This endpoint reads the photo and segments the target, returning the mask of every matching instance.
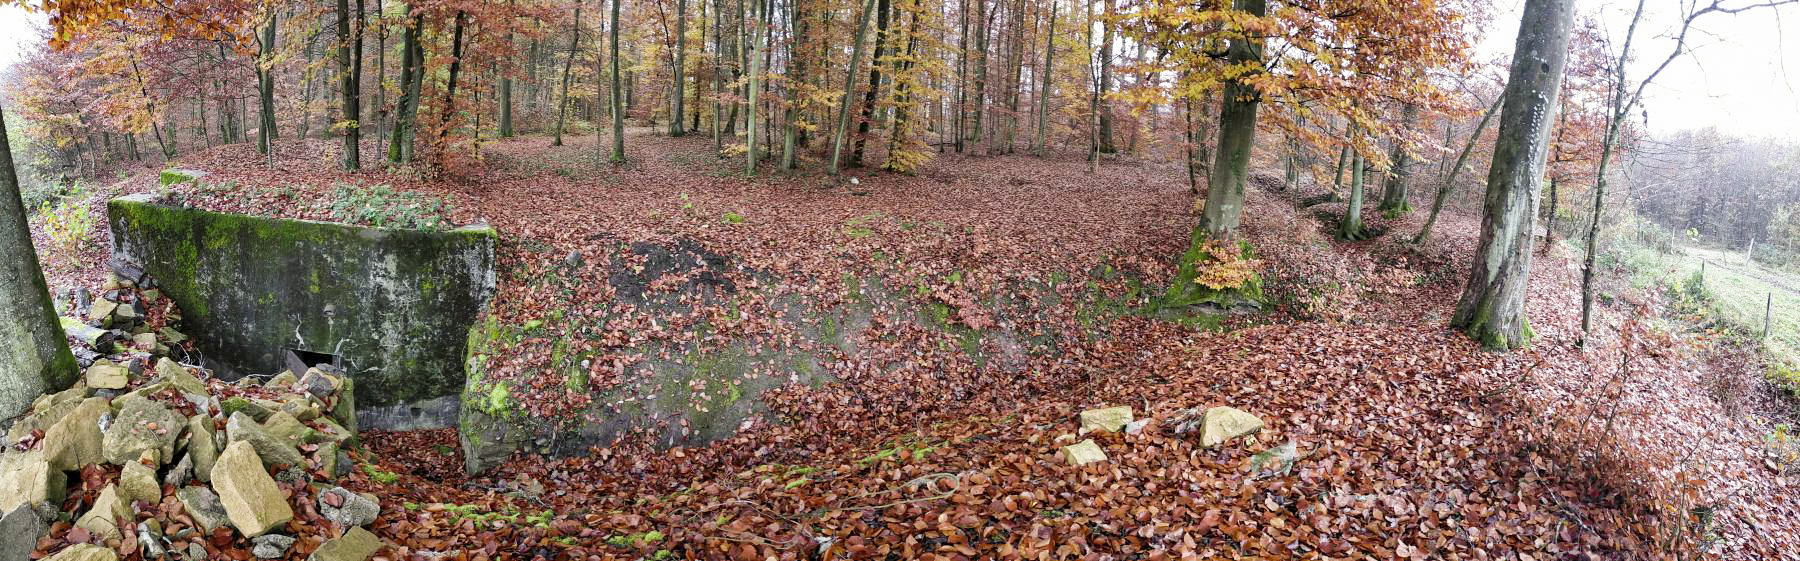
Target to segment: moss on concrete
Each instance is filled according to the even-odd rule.
[[[467,329],[482,311],[494,289],[494,229],[482,227],[445,231],[394,230],[221,213],[159,205],[143,195],[110,200],[108,207],[115,254],[141,264],[184,313],[184,323],[214,367],[225,375],[266,374],[283,369],[285,348],[339,356],[348,375],[358,379],[356,401],[359,408],[393,408],[456,395],[464,389],[463,372]],[[422,421],[427,426],[447,426],[454,422],[453,412]]]

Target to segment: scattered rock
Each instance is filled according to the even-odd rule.
[[[278,534],[266,534],[252,539],[252,554],[260,559],[278,559],[284,557],[295,541],[294,537]]]
[[[373,534],[356,526],[340,537],[324,542],[311,556],[308,561],[365,561],[382,547],[381,541]]]
[[[84,466],[102,461],[102,434],[101,417],[110,413],[110,406],[107,399],[96,397],[83,400],[70,412],[45,432],[42,449],[54,468],[63,471],[77,471]]]
[[[1080,413],[1081,428],[1085,431],[1099,431],[1120,432],[1124,426],[1133,420],[1133,412],[1129,406],[1118,406],[1106,408],[1087,410]]]
[[[292,415],[285,411],[278,411],[270,416],[262,425],[263,429],[272,437],[279,441],[292,446],[303,444],[302,437],[309,429]]]
[[[163,539],[158,526],[155,520],[137,523],[136,531],[142,559],[147,560],[157,560],[164,559],[166,555]]]
[[[127,387],[129,383],[128,371],[124,367],[114,364],[109,361],[98,361],[88,368],[85,375],[85,382],[89,387],[99,389],[121,389]]]
[[[65,496],[67,477],[61,470],[52,468],[40,448],[23,453],[8,453],[0,456],[0,511],[9,512],[21,505],[30,506],[40,502],[47,502],[53,505],[60,504]]]
[[[46,558],[42,561],[117,561],[117,555],[112,550],[89,544],[76,544],[65,549],[52,556]]]
[[[227,446],[211,471],[212,484],[233,525],[245,536],[255,537],[293,518],[293,512],[286,502],[284,494],[269,475],[253,444],[239,440]]]
[[[192,394],[207,394],[208,390],[205,384],[191,373],[187,368],[165,357],[158,360],[155,366],[158,381],[169,384],[180,389],[184,392]]]
[[[302,389],[313,397],[319,399],[324,399],[330,395],[336,390],[337,382],[333,377],[316,368],[307,369],[305,375],[297,382]]]
[[[371,523],[380,515],[380,503],[372,497],[352,492],[342,487],[335,487],[318,494],[318,511],[321,516],[343,528],[366,526]]]
[[[205,547],[198,541],[190,541],[187,550],[187,556],[186,561],[208,561],[209,559]]]
[[[177,488],[185,487],[194,478],[194,456],[191,452],[183,455],[180,461],[168,470],[163,479],[164,484]],[[210,438],[206,439],[210,445]]]
[[[1091,438],[1072,445],[1064,446],[1063,450],[1071,464],[1078,466],[1107,460],[1105,453]]]
[[[226,430],[228,443],[248,442],[255,449],[255,454],[268,466],[284,465],[295,466],[302,465],[304,458],[294,446],[287,441],[276,438],[246,414],[239,412],[231,415],[227,422]]]
[[[94,535],[108,539],[121,538],[123,534],[117,523],[117,519],[131,516],[131,510],[122,498],[116,485],[109,484],[101,492],[90,509],[75,522],[76,526],[84,529]]]
[[[175,442],[185,427],[185,420],[181,415],[157,402],[146,398],[127,400],[118,416],[103,435],[102,456],[108,463],[123,464],[140,458],[145,450],[157,450],[159,461],[170,459],[173,455]]]
[[[210,481],[210,472],[218,455],[218,448],[214,434],[214,423],[212,419],[203,415],[196,415],[189,418],[188,429],[192,435],[187,450],[187,458],[191,460],[195,479],[204,482]]]
[[[11,560],[27,560],[35,547],[38,534],[44,530],[42,522],[29,505],[20,505],[0,516],[0,559]]]
[[[140,462],[131,462],[124,465],[119,480],[120,489],[122,494],[121,498],[128,504],[134,501],[143,501],[155,504],[161,500],[161,488],[156,479],[156,472]]]
[[[288,389],[295,385],[298,381],[294,373],[287,371],[283,371],[273,376],[263,384],[266,387],[284,390]]]
[[[189,516],[207,533],[211,533],[214,529],[229,522],[228,515],[218,496],[210,488],[198,486],[191,486],[177,489],[176,496]]]
[[[1261,419],[1246,412],[1231,407],[1221,406],[1207,409],[1202,417],[1199,429],[1201,447],[1213,447],[1235,438],[1257,432],[1265,426]]]

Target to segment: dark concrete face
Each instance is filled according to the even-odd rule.
[[[494,230],[485,226],[446,231],[394,230],[227,214],[159,205],[141,194],[108,202],[114,255],[141,265],[183,312],[183,324],[206,359],[221,377],[270,374],[287,369],[289,350],[309,361],[334,362],[356,381],[355,398],[362,427],[398,429],[454,426],[464,381],[463,359],[469,330],[494,293]]]

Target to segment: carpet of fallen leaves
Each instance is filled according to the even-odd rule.
[[[1452,210],[1424,249],[1400,243],[1422,224],[1420,213],[1390,221],[1365,211],[1384,236],[1351,244],[1333,243],[1319,221],[1343,205],[1298,208],[1318,187],[1288,193],[1263,180],[1251,192],[1243,221],[1280,308],[1221,333],[1131,316],[1084,329],[1066,307],[1039,301],[1030,315],[982,307],[984,297],[1106,265],[1158,285],[1184,246],[1194,206],[1177,167],[1121,160],[1090,175],[1080,158],[942,157],[916,176],[859,173],[855,183],[807,174],[746,180],[713,159],[704,139],[671,139],[636,130],[627,143],[632,164],[596,169],[591,138],[556,147],[538,136],[489,145],[484,174],[426,181],[393,171],[341,175],[323,141],[284,145],[271,171],[245,146],[221,147],[181,161],[231,186],[181,192],[193,204],[223,210],[322,219],[335,183],[387,184],[448,199],[454,223],[488,221],[502,231],[502,286],[492,313],[511,325],[545,317],[549,309],[618,301],[603,279],[617,243],[690,241],[734,260],[733,282],[767,284],[827,306],[847,298],[845,272],[928,289],[905,297],[954,305],[959,322],[1057,334],[1058,353],[1025,355],[1012,369],[976,366],[900,310],[878,312],[869,325],[888,341],[831,363],[838,385],[778,388],[763,396],[780,417],[708,446],[660,450],[639,437],[574,458],[519,457],[483,477],[461,477],[451,431],[370,435],[375,465],[355,472],[349,486],[381,495],[385,511],[373,528],[393,545],[384,556],[406,559],[1168,559],[1177,558],[1474,559],[1800,558],[1800,485],[1760,465],[1760,435],[1794,410],[1764,395],[1729,400],[1706,391],[1716,378],[1748,374],[1742,361],[1716,360],[1718,344],[1640,312],[1658,304],[1648,293],[1603,310],[1605,333],[1578,348],[1578,261],[1556,246],[1535,260],[1530,314],[1539,339],[1533,350],[1490,355],[1445,328],[1477,237],[1476,219]],[[533,384],[552,338],[600,340],[617,370],[594,384],[626,383],[646,341],[685,342],[682,317],[579,313],[519,347],[497,375]],[[1269,422],[1262,433],[1207,450],[1164,423],[1179,408],[1231,404]],[[1135,433],[1094,435],[1110,460],[1074,468],[1057,451],[1077,436],[1077,411],[1126,404],[1151,422]],[[736,324],[698,303],[691,313],[719,323],[721,333],[777,347],[791,327],[770,304],[750,303]],[[546,414],[575,395],[524,393],[527,410]],[[1293,460],[1251,467],[1252,455],[1292,443]],[[558,283],[539,280],[574,255],[586,267]],[[142,176],[113,186],[113,193],[152,189]],[[53,272],[53,284],[81,279],[76,272]],[[1100,281],[1098,289],[1117,294],[1123,283]]]

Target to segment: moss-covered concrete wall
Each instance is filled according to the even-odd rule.
[[[355,381],[359,425],[371,428],[419,428],[455,426],[464,381],[463,364],[467,335],[493,294],[496,232],[486,226],[444,231],[395,230],[228,214],[156,204],[143,194],[111,200],[108,207],[114,254],[141,265],[183,312],[185,329],[193,335],[209,366],[223,376],[266,375],[283,369],[286,348],[341,357],[341,365]]]

